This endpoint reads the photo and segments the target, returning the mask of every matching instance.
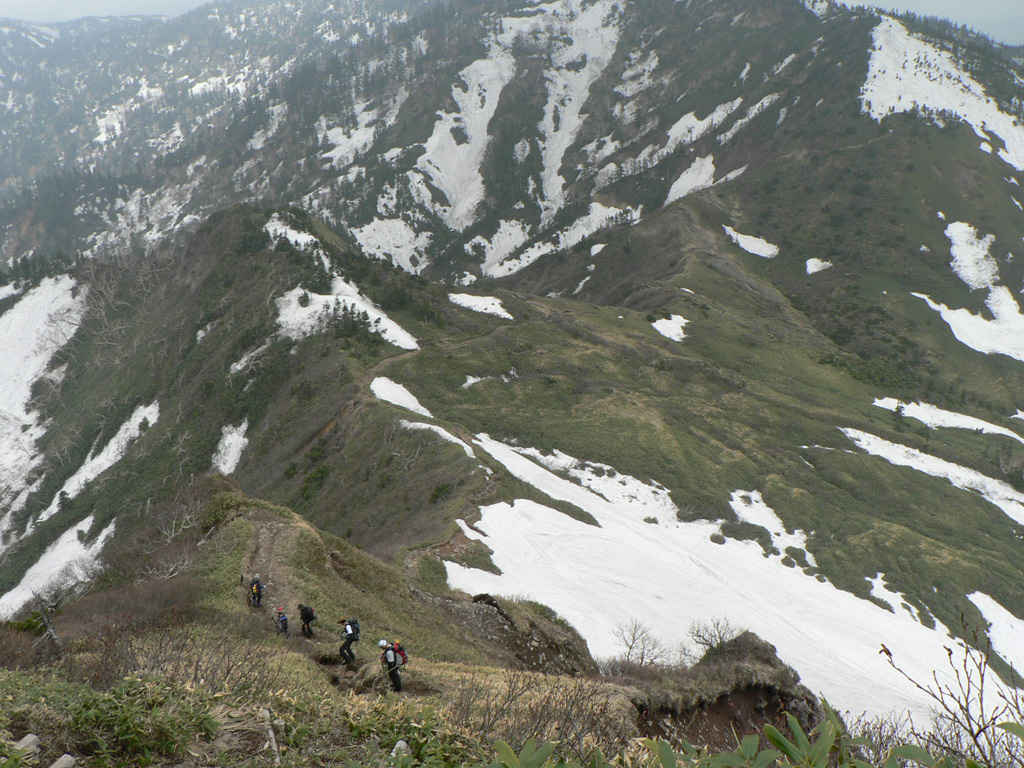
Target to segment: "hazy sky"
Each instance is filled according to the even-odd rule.
[[[886,8],[893,8],[949,18],[955,21],[967,24],[1006,42],[1017,44],[1024,43],[1024,11],[1021,0],[975,0],[968,2],[961,0],[883,0],[871,4]],[[40,22],[60,21],[90,15],[113,15],[154,14],[177,15],[204,3],[200,0],[37,0],[30,2],[23,0],[0,0],[0,17],[14,18]],[[849,5],[859,4],[861,0],[848,0]]]

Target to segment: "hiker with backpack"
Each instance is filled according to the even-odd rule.
[[[385,639],[379,640],[378,646],[382,649],[381,662],[388,674],[394,692],[401,692],[402,688],[402,683],[400,673],[401,657],[397,654],[393,645],[388,643]]]
[[[309,606],[304,605],[300,603],[298,606],[300,617],[301,626],[300,628],[303,635],[307,638],[312,638],[313,632],[310,626],[310,622],[317,620],[315,609]]]
[[[262,596],[263,588],[260,580],[260,576],[257,572],[250,583],[250,602],[253,607],[260,607],[262,602]]]
[[[351,664],[355,659],[355,655],[351,648],[352,644],[359,641],[360,637],[360,628],[358,618],[347,619],[343,618],[338,620],[338,623],[343,624],[343,642],[339,650],[339,654],[345,664]]]
[[[283,607],[278,606],[276,609],[275,623],[280,634],[286,637],[288,636],[288,618],[284,612]]]

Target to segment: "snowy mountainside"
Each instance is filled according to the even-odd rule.
[[[37,461],[13,474],[5,464],[0,609],[6,615],[112,559],[137,558],[131,533],[148,518],[168,514],[198,476],[223,472],[249,494],[294,507],[312,522],[385,558],[406,547],[408,568],[440,560],[455,588],[525,595],[550,605],[578,627],[597,656],[616,653],[615,626],[638,617],[670,645],[684,640],[690,621],[724,616],[770,640],[813,688],[850,711],[926,710],[927,702],[877,654],[883,642],[918,679],[942,665],[946,647],[963,634],[959,616],[989,631],[999,657],[1015,664],[1019,629],[1024,428],[991,403],[930,393],[933,400],[909,400],[828,360],[841,354],[764,276],[764,240],[751,236],[731,238],[699,223],[681,275],[649,285],[643,301],[661,303],[655,311],[510,292],[451,289],[367,257],[320,222],[296,210],[248,206],[224,211],[204,223],[184,248],[159,256],[73,269],[85,306],[64,322],[68,335],[32,356],[37,386],[14,393]],[[19,284],[0,320],[42,330],[53,324],[51,292],[72,286],[68,277]],[[665,236],[663,228],[642,223],[628,229],[639,250]],[[1020,371],[976,372],[1013,389]]]
[[[710,182],[736,177],[750,163],[741,138],[819,56],[823,20],[796,3],[736,3],[732,13],[703,4],[586,2],[506,4],[492,11],[473,6],[406,7],[307,0],[301,4],[233,2],[206,6],[178,19],[57,25],[46,36],[36,28],[10,24],[0,120],[5,186],[4,259],[36,251],[107,252],[150,246],[226,202],[271,198],[301,205],[356,233],[363,247],[378,256],[441,276],[506,275],[548,253],[569,247],[600,227],[662,206],[691,149],[719,170]],[[742,40],[752,28],[777,39],[755,46]]]
[[[595,654],[615,653],[613,624],[639,617],[670,645],[685,639],[687,624],[715,612],[758,631],[833,702],[853,710],[924,706],[876,655],[882,642],[921,675],[944,660],[942,648],[982,626],[1003,661],[1016,663],[1024,604],[1024,430],[1021,425],[1024,210],[1019,63],[983,42],[820,2],[587,2],[415,5],[308,2],[208,5],[180,19],[93,20],[45,31],[13,24],[4,41],[2,249],[13,280],[0,287],[0,329],[19,341],[16,355],[0,354],[5,448],[0,458],[0,615],[105,561],[134,556],[132,532],[173,506],[195,477],[216,473],[387,559],[404,550],[410,570],[442,560],[452,587],[526,595],[552,605],[581,629]],[[669,584],[653,592],[645,575],[653,560]]]

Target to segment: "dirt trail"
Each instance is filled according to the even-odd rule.
[[[284,559],[291,550],[296,534],[296,529],[272,513],[258,510],[247,515],[257,530],[253,549],[245,560],[247,570],[244,575],[246,585],[258,572],[263,588],[263,602],[261,610],[272,620],[275,607],[282,606],[289,619],[291,635],[299,633],[298,598],[294,588],[287,578],[288,571]]]

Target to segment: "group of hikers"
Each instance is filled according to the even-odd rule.
[[[378,646],[381,650],[380,661],[389,678],[393,692],[399,692],[403,689],[400,670],[409,660],[400,640],[390,642],[385,639],[379,639]],[[340,618],[337,623],[342,625],[342,643],[339,649],[339,656],[346,665],[353,664],[356,657],[351,645],[360,640],[360,626],[357,618]],[[307,638],[313,638],[312,622],[318,619],[315,609],[300,603],[298,606],[302,635]],[[255,573],[249,585],[249,601],[252,606],[257,608],[262,606],[264,588],[260,579],[260,573]],[[289,620],[282,606],[276,606],[274,620],[278,633],[288,637]]]

